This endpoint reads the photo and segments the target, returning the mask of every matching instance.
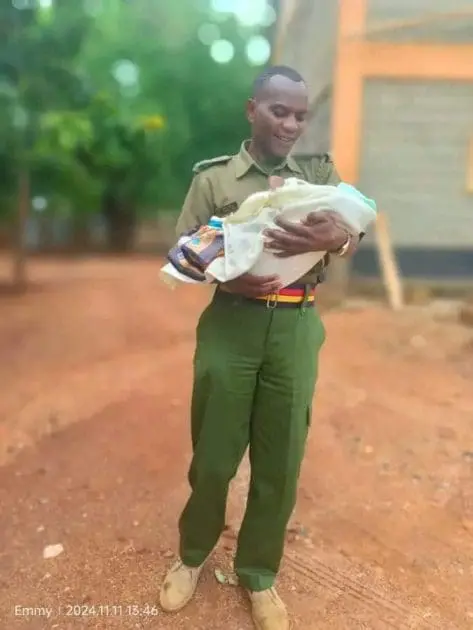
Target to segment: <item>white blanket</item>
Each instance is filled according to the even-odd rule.
[[[211,262],[206,271],[206,283],[228,281],[248,272],[257,275],[277,274],[280,278],[282,286],[288,286],[309,271],[314,265],[324,257],[325,251],[308,253],[285,258],[277,258],[273,252],[267,249],[263,232],[269,228],[279,229],[273,222],[278,215],[293,223],[300,223],[309,213],[331,210],[336,212],[359,233],[364,232],[376,218],[376,203],[351,186],[342,182],[339,186],[327,185],[315,185],[296,178],[290,178],[285,181],[283,186],[250,195],[236,212],[222,220],[225,255]],[[191,283],[199,283],[180,273],[170,263],[161,268],[161,277],[170,284],[176,284],[176,280]]]

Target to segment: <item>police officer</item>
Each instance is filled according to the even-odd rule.
[[[180,543],[179,559],[169,570],[160,593],[161,607],[167,611],[177,611],[185,606],[193,596],[203,564],[214,548],[224,528],[228,488],[249,445],[251,480],[245,515],[239,533],[234,567],[240,583],[250,597],[254,623],[258,630],[287,630],[289,623],[288,613],[274,586],[283,553],[286,528],[295,504],[298,479],[311,420],[312,404],[318,369],[318,355],[325,338],[324,326],[315,307],[315,295],[322,268],[320,264],[291,286],[281,290],[276,276],[254,277],[248,274],[216,287],[213,299],[201,315],[197,328],[191,415],[193,456],[189,472],[191,493],[179,520]],[[337,184],[340,180],[329,155],[294,157],[290,152],[304,129],[308,114],[308,89],[303,79],[294,69],[278,65],[262,73],[255,81],[252,95],[247,104],[247,117],[251,127],[251,139],[244,141],[238,154],[214,158],[197,164],[177,225],[177,234],[207,222],[211,215],[224,216],[235,211],[248,195],[267,189],[270,176],[297,177],[316,184]],[[295,226],[281,219],[277,229],[268,231],[269,244],[285,257],[312,251],[323,251],[346,256],[355,251],[359,238],[334,212],[310,214],[304,224]]]

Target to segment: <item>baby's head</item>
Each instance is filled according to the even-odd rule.
[[[274,189],[283,186],[285,181],[283,177],[277,176],[270,176],[269,179],[269,185],[270,189]]]

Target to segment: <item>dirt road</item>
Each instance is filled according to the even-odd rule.
[[[34,287],[26,297],[0,297],[0,586],[0,629],[133,629],[138,628],[251,630],[247,601],[237,587],[219,584],[213,570],[229,571],[237,528],[244,506],[248,469],[245,461],[232,486],[228,514],[229,527],[204,575],[194,602],[176,616],[163,615],[155,605],[157,589],[176,548],[176,518],[187,496],[186,476],[189,459],[188,411],[195,323],[209,295],[199,287],[171,292],[158,281],[158,261],[92,261],[34,264]],[[310,438],[300,486],[299,501],[289,533],[279,589],[291,611],[295,627],[305,630],[414,629],[465,630],[473,628],[473,345],[471,330],[455,324],[447,313],[412,308],[397,317],[378,305],[325,313],[327,336]],[[44,547],[60,544],[64,550],[55,558],[43,559]]]

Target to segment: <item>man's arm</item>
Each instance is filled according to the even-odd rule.
[[[351,238],[348,246],[341,256],[346,257],[350,257],[357,251],[357,247],[365,234],[363,233],[357,233],[352,230],[352,228],[342,221],[341,226],[349,233]],[[336,186],[342,182],[342,179],[337,170],[334,161],[330,155],[326,161],[326,167],[328,170],[326,184]],[[339,219],[338,215],[335,219]]]
[[[178,237],[187,231],[200,226],[206,224],[212,215],[214,210],[214,205],[212,197],[210,183],[206,174],[197,174],[194,177],[187,193],[179,216],[176,225],[176,233]]]

